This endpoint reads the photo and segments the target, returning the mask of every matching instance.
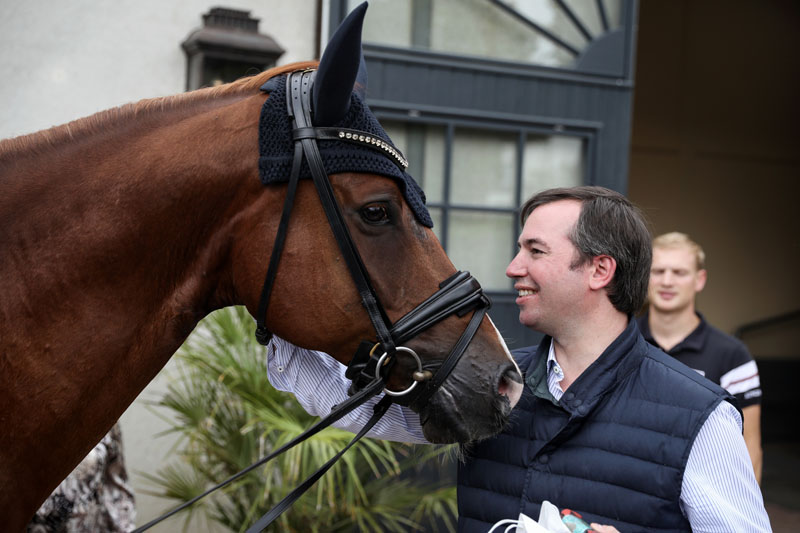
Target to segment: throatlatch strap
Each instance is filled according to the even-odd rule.
[[[275,280],[278,266],[288,231],[288,226],[299,180],[299,172],[302,159],[302,149],[299,145],[295,145],[294,158],[283,209],[264,284],[262,288],[258,311],[256,316],[257,326],[255,336],[259,343],[266,346],[272,338],[272,333],[266,328],[266,314]]]

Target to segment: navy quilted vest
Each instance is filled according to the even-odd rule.
[[[645,342],[633,320],[627,328],[569,388],[558,404],[547,391],[546,362],[551,338],[546,337],[537,349],[527,348],[514,353],[526,375],[526,387],[504,433],[466,449],[467,457],[458,472],[459,531],[485,533],[498,520],[518,517],[520,511],[537,520],[541,502],[546,499],[561,509],[568,508],[579,512],[587,521],[609,524],[624,532],[644,531],[663,532],[692,531],[679,505],[683,473],[694,438],[708,416],[723,399],[734,401],[724,390]]]

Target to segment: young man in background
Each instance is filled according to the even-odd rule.
[[[672,232],[657,237],[653,242],[653,257],[648,294],[649,309],[647,314],[639,318],[640,329],[646,340],[725,389],[737,399],[743,414],[744,436],[757,480],[761,481],[763,454],[761,444],[760,418],[761,412],[761,391],[758,370],[755,362],[743,343],[708,324],[696,308],[696,296],[705,286],[707,273],[704,267],[705,255],[701,247],[684,233]]]

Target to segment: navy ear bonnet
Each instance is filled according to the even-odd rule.
[[[400,187],[408,204],[421,224],[432,228],[433,223],[425,204],[426,199],[423,191],[411,176],[400,168],[390,157],[377,150],[349,142],[334,140],[318,139],[318,145],[327,175],[348,172],[377,174],[395,179]],[[262,109],[259,127],[259,167],[260,179],[264,185],[279,182],[288,182],[293,160],[292,124],[286,108],[286,74],[270,80],[263,88],[271,92]],[[351,92],[349,109],[342,118],[330,127],[360,130],[394,147],[386,133],[358,93]],[[300,179],[311,179],[311,174],[307,161],[303,158],[300,170]]]

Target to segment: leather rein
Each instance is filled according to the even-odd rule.
[[[326,172],[317,144],[317,140],[340,140],[370,147],[383,153],[403,171],[407,165],[403,156],[386,142],[366,132],[339,128],[317,128],[312,125],[310,100],[315,70],[289,72],[286,85],[287,111],[293,122],[294,155],[284,206],[261,295],[257,316],[256,340],[263,345],[268,345],[273,335],[266,326],[266,314],[287,232],[303,159],[307,161],[312,178],[329,223],[374,329],[377,341],[363,341],[349,365],[345,375],[353,381],[349,392],[351,396],[305,432],[245,469],[167,513],[136,529],[134,533],[143,531],[184,509],[214,491],[232,482],[329,426],[382,391],[386,394],[374,407],[374,414],[352,441],[249,528],[246,533],[260,532],[270,524],[307,490],[351,447],[373,427],[393,403],[420,406],[425,405],[455,367],[475,334],[490,304],[477,281],[467,272],[458,272],[440,284],[439,290],[392,325],[375,292],[366,269],[346,225]],[[415,352],[402,344],[453,314],[463,316],[471,310],[473,314],[466,328],[444,361],[423,362]],[[399,352],[410,355],[417,365],[411,385],[400,392],[384,388]]]

